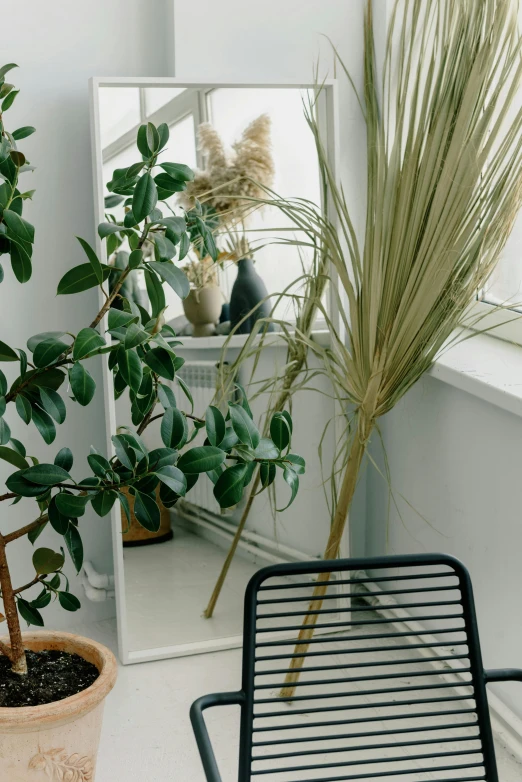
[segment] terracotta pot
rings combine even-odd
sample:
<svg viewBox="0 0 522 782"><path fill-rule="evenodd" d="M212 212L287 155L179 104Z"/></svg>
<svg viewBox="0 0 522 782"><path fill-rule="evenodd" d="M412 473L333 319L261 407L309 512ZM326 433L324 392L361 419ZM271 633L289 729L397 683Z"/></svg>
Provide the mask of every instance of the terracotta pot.
<svg viewBox="0 0 522 782"><path fill-rule="evenodd" d="M173 539L173 532L171 528L171 519L169 511L164 506L159 498L159 489L157 490L156 495L158 506L160 510L160 529L156 532L152 532L143 527L138 521L134 514L134 497L129 493L127 488L123 488L122 491L126 496L128 500L131 513L131 520L129 525L125 513L122 508L121 514L122 524L122 538L124 547L130 547L164 542Z"/></svg>
<svg viewBox="0 0 522 782"><path fill-rule="evenodd" d="M215 325L219 320L223 303L223 297L221 289L217 286L209 286L196 290L192 289L187 297L183 301L183 306L185 314L190 323L194 326L193 336L198 337L209 336L215 333Z"/></svg>
<svg viewBox="0 0 522 782"><path fill-rule="evenodd" d="M77 654L95 665L100 673L99 678L87 689L73 696L45 705L33 707L5 708L0 707L0 780L7 782L94 782L98 747L101 729L104 700L115 684L117 673L117 663L112 653L102 645L83 637L67 633L42 631L24 634L24 646L32 651L59 650Z"/></svg>

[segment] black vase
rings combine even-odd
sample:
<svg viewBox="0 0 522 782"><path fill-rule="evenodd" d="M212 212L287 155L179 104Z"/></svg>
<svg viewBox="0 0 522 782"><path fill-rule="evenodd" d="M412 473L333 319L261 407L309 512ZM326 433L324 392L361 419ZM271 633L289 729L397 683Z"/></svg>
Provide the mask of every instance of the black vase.
<svg viewBox="0 0 522 782"><path fill-rule="evenodd" d="M246 334L251 332L256 321L260 318L269 317L271 310L270 301L266 298L268 294L265 284L255 269L253 261L250 257L238 261L238 273L231 292L230 305L230 318L232 330L247 315L256 307L249 317L242 322L235 333ZM273 324L269 325L268 331L273 331Z"/></svg>

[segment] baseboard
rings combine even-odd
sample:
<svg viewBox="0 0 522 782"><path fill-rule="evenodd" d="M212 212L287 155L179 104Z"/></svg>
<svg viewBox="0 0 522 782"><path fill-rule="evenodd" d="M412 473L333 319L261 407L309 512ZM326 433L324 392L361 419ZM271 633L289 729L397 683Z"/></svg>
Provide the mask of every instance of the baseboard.
<svg viewBox="0 0 522 782"><path fill-rule="evenodd" d="M177 504L174 509L173 515L193 532L210 540L221 547L227 550L237 530L237 526L223 517L218 516L186 501ZM293 561L310 561L315 558L308 554L248 530L244 530L238 545L243 555L262 565L270 564L287 563Z"/></svg>
<svg viewBox="0 0 522 782"><path fill-rule="evenodd" d="M495 736L517 760L522 764L522 721L489 687L488 696L492 726ZM426 635L426 628L392 598L388 596L381 598L378 596L366 599L369 605L380 605L380 615L394 620L393 625L398 631L406 629L414 633L423 632L423 636L412 636L410 643L419 643L436 644L437 640L434 636ZM453 653L451 647L428 646L420 653L426 656L433 657L447 657ZM465 681L463 676L457 672L442 675L457 686ZM454 662L446 659L443 664L452 668L457 668L459 664L458 660ZM372 583L372 591L381 591L376 583ZM361 597L364 597L364 586L361 590ZM368 577L365 572L361 571L362 577ZM436 668L436 663L430 663L431 667Z"/></svg>

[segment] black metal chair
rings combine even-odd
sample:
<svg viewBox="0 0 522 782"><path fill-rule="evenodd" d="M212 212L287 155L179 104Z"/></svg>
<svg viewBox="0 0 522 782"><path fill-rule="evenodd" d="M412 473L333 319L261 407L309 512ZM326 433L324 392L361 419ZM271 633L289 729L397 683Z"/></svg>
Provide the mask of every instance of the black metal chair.
<svg viewBox="0 0 522 782"><path fill-rule="evenodd" d="M191 705L191 718L207 781L222 782L203 716L205 708L235 704L241 706L238 782L249 782L258 776L269 782L330 782L363 780L413 782L499 782L486 691L488 682L522 681L522 669L483 670L471 581L462 563L443 554L279 565L262 569L250 580L245 597L242 690L204 696ZM305 658L295 695L283 701L278 692L294 658ZM317 615L316 632L306 653L295 653L294 644L303 619L311 613ZM332 574L321 610L309 611L310 596L320 573Z"/></svg>

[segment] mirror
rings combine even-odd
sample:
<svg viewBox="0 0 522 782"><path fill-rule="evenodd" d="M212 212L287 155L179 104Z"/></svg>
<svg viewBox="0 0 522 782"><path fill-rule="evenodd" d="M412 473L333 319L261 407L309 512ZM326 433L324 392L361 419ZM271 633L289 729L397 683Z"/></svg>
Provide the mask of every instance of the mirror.
<svg viewBox="0 0 522 782"><path fill-rule="evenodd" d="M237 186L232 169L242 166L241 171L267 188L262 192L299 197L321 204L320 176L315 145L302 109L313 94L313 85L265 85L187 84L171 79L96 79L92 81L93 140L97 223L123 219L126 209L125 199L106 186L119 171L141 160L135 143L140 125L168 126L167 160L187 165L197 173L186 193L164 192L163 215L183 215L183 198L200 198L208 225L214 221L219 264L205 268L205 253L194 243L183 261L198 308L210 289L214 294L214 314L201 324L181 299L167 285L165 320L183 340L175 351L186 360L178 374L192 389L195 407L203 410L214 398L217 362L224 341L237 316L233 287L242 270L255 277L256 302L268 301L300 277L309 260L293 246L277 240L295 228L275 207L247 208L228 222L222 216L231 213L230 194ZM130 525L121 518L120 509L113 508L112 517L120 654L125 663L241 646L243 595L250 576L265 564L301 557L297 517L285 519L294 531L285 545L278 540L267 504L247 532L232 565L214 618L201 617L221 567L242 510L237 508L223 517L213 496L211 483L199 481L183 501L163 510L160 532L151 534L132 517ZM316 105L324 130L324 141L334 170L334 82L326 82ZM108 432L131 420L130 403L125 393L115 403L112 372L105 366L105 377ZM109 264L118 267L120 254L129 254L133 248L126 236L114 234L97 247ZM124 294L146 309L152 293L143 272L138 272ZM160 422L154 420L143 435L147 447L161 447ZM286 356L275 344L262 353L271 370ZM278 317L292 318L291 305L282 299L274 311ZM230 343L232 358L242 340L240 327ZM317 444L324 422L311 423L312 437ZM204 198L209 184L221 196L210 203ZM181 387L172 388L181 406L186 406ZM261 192L250 184L247 196Z"/></svg>

